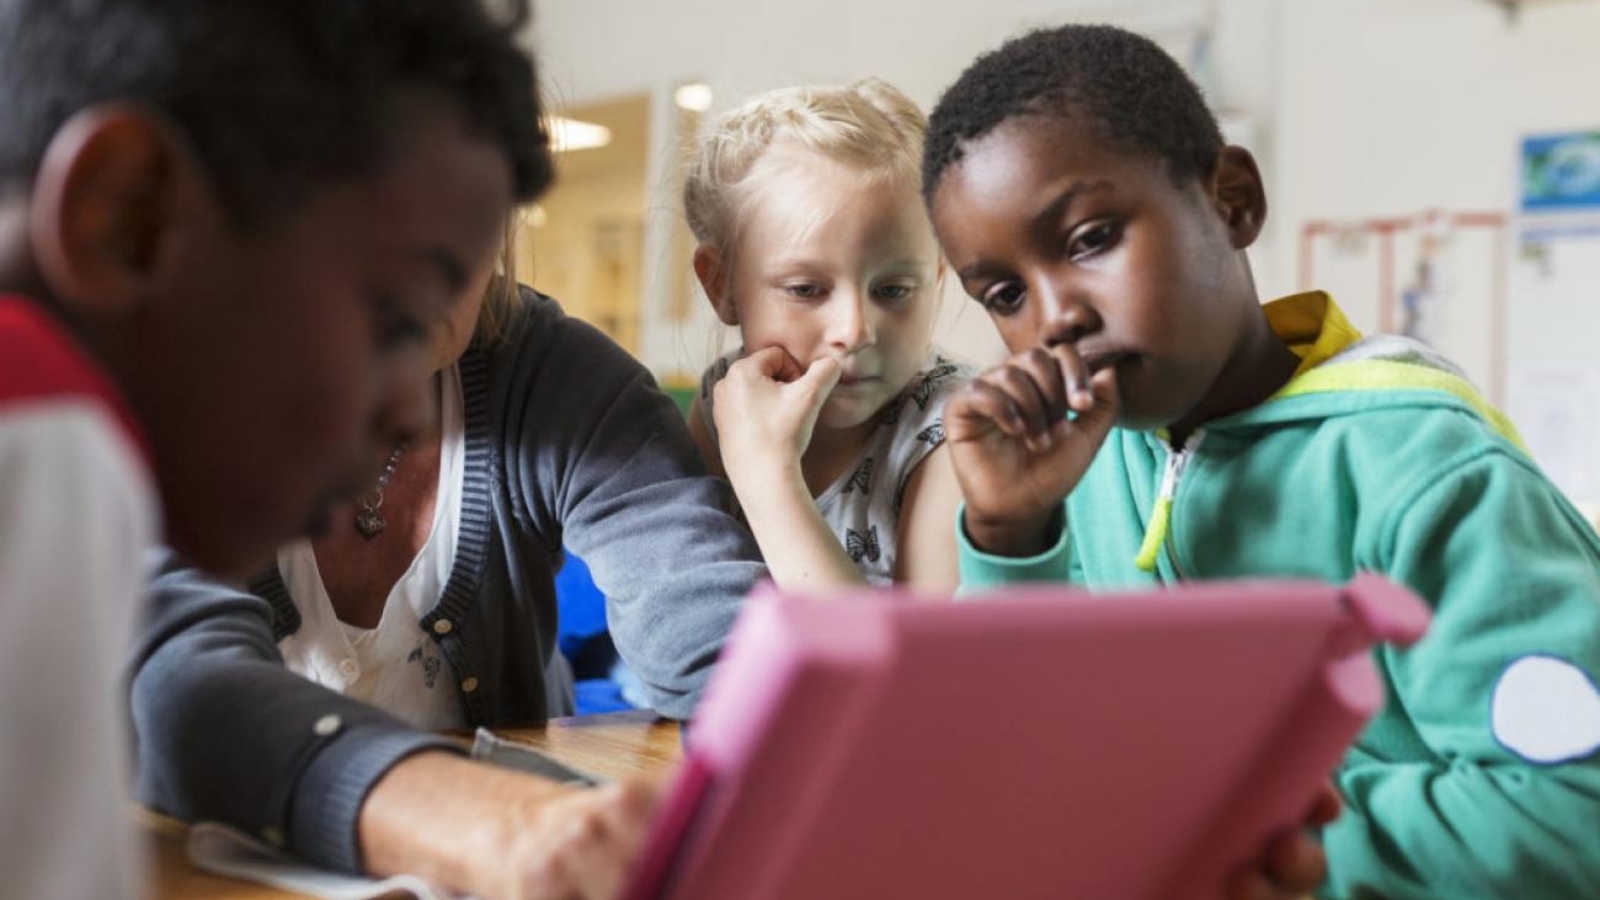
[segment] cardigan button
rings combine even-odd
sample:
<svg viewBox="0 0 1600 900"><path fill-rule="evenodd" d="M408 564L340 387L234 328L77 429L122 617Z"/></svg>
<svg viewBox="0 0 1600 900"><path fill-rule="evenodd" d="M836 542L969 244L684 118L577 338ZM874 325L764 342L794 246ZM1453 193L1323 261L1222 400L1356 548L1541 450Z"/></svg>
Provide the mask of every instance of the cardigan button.
<svg viewBox="0 0 1600 900"><path fill-rule="evenodd" d="M337 714L329 714L320 718L314 723L313 730L316 735L322 737L327 737L337 732L342 726L342 719Z"/></svg>
<svg viewBox="0 0 1600 900"><path fill-rule="evenodd" d="M479 687L479 680L475 677L469 677L460 682L460 689L465 693L472 693Z"/></svg>
<svg viewBox="0 0 1600 900"><path fill-rule="evenodd" d="M433 624L433 631L438 635L447 635L453 631L453 623L447 619L440 619Z"/></svg>

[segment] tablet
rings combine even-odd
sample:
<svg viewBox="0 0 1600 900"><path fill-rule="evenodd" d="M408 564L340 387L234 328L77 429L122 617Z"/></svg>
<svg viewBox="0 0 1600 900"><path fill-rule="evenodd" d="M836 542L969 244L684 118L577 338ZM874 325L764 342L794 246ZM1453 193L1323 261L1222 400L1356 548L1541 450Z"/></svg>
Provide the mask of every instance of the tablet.
<svg viewBox="0 0 1600 900"><path fill-rule="evenodd" d="M886 900L1218 898L1232 870L1257 858L1272 833L1298 824L1348 746L1382 703L1384 689L1368 652L1375 642L1413 643L1427 627L1428 609L1408 591L1368 574L1344 586L1282 582L1206 583L1142 593L1092 594L1060 587L1019 587L958 604L915 602L891 593L863 591L827 600L788 597L769 587L747 602L694 721L684 767L658 816L627 894L630 900Z"/></svg>

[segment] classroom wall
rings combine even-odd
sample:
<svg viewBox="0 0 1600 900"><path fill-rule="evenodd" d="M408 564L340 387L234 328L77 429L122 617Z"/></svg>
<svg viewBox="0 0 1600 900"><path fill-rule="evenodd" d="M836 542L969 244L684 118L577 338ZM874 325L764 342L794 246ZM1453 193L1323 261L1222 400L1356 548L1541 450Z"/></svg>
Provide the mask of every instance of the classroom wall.
<svg viewBox="0 0 1600 900"><path fill-rule="evenodd" d="M516 241L516 264L518 279L560 299L567 312L599 327L630 352L637 352L639 343L638 300L644 284L639 247L642 237L648 187L641 163L646 155L649 104L644 98L634 97L583 106L582 113L586 120L611 130L611 145L562 158L556 189L544 196L538 206L526 211Z"/></svg>
<svg viewBox="0 0 1600 900"><path fill-rule="evenodd" d="M1429 209L1497 211L1511 215L1507 240L1498 246L1482 232L1460 232L1445 271L1450 297L1447 350L1517 423L1548 473L1593 518L1600 509L1600 366L1594 361L1594 336L1600 333L1600 239L1558 240L1535 258L1518 217L1520 142L1523 135L1600 129L1600 4L1591 0L1546 0L1531 3L1512 21L1493 3L1462 0L1293 0L1282 4L1282 79L1273 119L1276 216L1280 229L1270 265L1282 290L1293 288L1298 241L1286 231L1309 219L1407 215ZM1340 288L1339 298L1360 327L1377 326L1376 295ZM1497 288L1505 293L1503 311L1488 302ZM1353 282L1374 284L1370 265Z"/></svg>
<svg viewBox="0 0 1600 900"><path fill-rule="evenodd" d="M1433 206L1510 210L1515 199L1517 138L1524 133L1600 126L1600 52L1600 2L1533 2L1511 22L1498 6L1484 0L1299 0L1283 3L1281 90L1274 114L1279 207L1285 218L1370 215L1418 210Z"/></svg>
<svg viewBox="0 0 1600 900"><path fill-rule="evenodd" d="M1512 212L1517 203L1519 138L1527 133L1600 128L1600 53L1600 2L1535 2L1511 22L1495 4L1470 0L1317 0L1283 3L1281 88L1274 114L1274 196L1280 233L1271 266L1282 289L1291 289L1298 243L1283 231L1312 218L1357 218L1411 214L1432 208ZM1492 320L1474 295L1493 277L1492 260L1462 259L1453 269L1463 296L1458 356L1476 356L1503 324ZM1344 295L1341 299L1363 327L1376 326L1376 296ZM1487 365L1475 358L1462 360L1480 381L1491 381ZM1505 384L1485 384L1503 396Z"/></svg>
<svg viewBox="0 0 1600 900"><path fill-rule="evenodd" d="M703 79L717 91L716 111L753 92L795 82L840 82L875 73L928 106L973 56L1028 27L1071 20L1112 22L1150 34L1190 65L1229 129L1256 152L1268 181L1272 207L1266 232L1251 255L1263 297L1298 290L1302 226L1309 221L1401 216L1433 209L1515 212L1520 137L1526 133L1600 129L1600 0L1535 0L1511 21L1499 4L1483 0L992 0L987 3L916 0L677 0L670 4L622 0L543 0L533 34L554 98L581 102L640 90L652 92L658 146L651 183L658 185L673 164L671 91L680 82ZM1496 259L1507 283L1517 278L1516 232L1502 245L1485 236L1464 235L1448 262L1457 305L1449 348L1497 401L1506 403L1520 368L1542 352L1579 354L1600 331L1600 301L1590 304L1593 323L1541 320L1511 302L1506 323L1490 310ZM670 227L678 208L676 197L667 191L653 196L646 231L644 321L640 353L657 372L693 370L722 342L706 312L685 325L662 315L669 289ZM1356 256L1338 272L1322 265L1318 281L1331 284L1359 327L1378 327L1378 277L1373 262ZM940 329L943 342L979 361L998 359L1002 351L976 305L951 295ZM1194 58L1194 37L1212 35L1210 62ZM1600 433L1591 442L1600 457Z"/></svg>

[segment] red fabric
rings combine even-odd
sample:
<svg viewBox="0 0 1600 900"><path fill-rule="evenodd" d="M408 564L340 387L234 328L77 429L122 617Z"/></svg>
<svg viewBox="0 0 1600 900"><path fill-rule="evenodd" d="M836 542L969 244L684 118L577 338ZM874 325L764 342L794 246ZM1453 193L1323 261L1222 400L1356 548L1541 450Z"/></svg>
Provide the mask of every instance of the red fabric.
<svg viewBox="0 0 1600 900"><path fill-rule="evenodd" d="M149 467L151 461L149 447L142 431L112 381L50 314L37 304L22 297L0 294L0 415L22 405L71 399L84 399L99 403L109 410Z"/></svg>

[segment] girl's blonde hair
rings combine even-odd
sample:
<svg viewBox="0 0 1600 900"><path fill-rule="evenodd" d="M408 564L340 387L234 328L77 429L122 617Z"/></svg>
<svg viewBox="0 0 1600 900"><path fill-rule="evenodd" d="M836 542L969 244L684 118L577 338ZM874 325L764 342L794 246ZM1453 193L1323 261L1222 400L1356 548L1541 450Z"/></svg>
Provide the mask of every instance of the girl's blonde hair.
<svg viewBox="0 0 1600 900"><path fill-rule="evenodd" d="M879 79L867 79L845 87L791 87L765 93L720 116L699 140L687 174L683 197L688 225L697 240L728 256L737 242L738 224L753 187L750 176L757 160L774 142L790 142L871 174L891 178L915 191L920 189L921 152L927 117L906 95Z"/></svg>
<svg viewBox="0 0 1600 900"><path fill-rule="evenodd" d="M514 215L509 217L504 227L502 243L496 272L487 285L475 331L475 337L489 347L502 340L522 304L516 261L516 238L519 227L519 218Z"/></svg>

